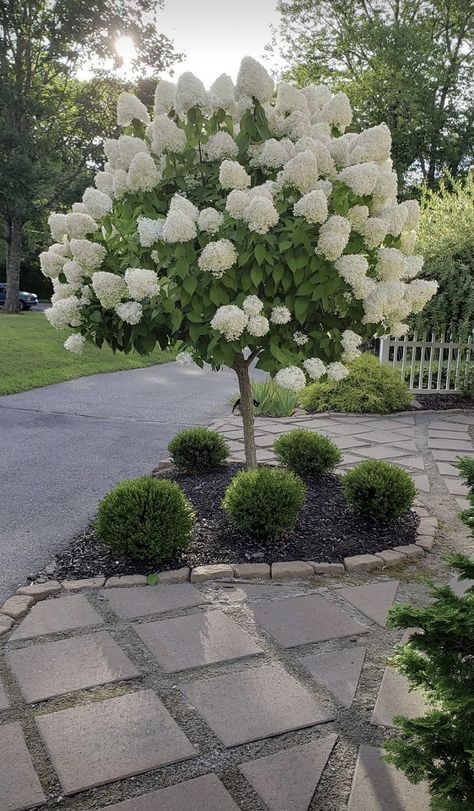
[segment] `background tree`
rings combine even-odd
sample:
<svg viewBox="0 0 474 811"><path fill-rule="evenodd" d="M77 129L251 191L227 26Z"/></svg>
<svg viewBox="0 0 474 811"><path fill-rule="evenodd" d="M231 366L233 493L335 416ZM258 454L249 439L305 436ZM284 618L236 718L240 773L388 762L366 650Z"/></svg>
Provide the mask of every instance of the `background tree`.
<svg viewBox="0 0 474 811"><path fill-rule="evenodd" d="M390 162L391 137L386 125L343 136L353 117L347 97L313 85L301 90L281 82L274 97L272 79L262 66L247 56L242 62L235 89L229 76L220 75L208 92L194 74L184 73L176 85L162 81L156 86L154 119L136 96L122 92L117 103L118 122L125 128L119 139L106 139L107 171L100 173L70 214L53 213L49 220L54 244L40 256L43 272L54 281L53 307L45 313L52 326L77 328L64 345L79 353L87 341L127 352L151 353L157 342L162 348L175 345L182 349L179 359L232 368L238 376L247 466L256 466L253 401L248 370L252 361L275 377L276 383L294 392L304 387L307 378L340 380L349 373L344 364L359 356L359 344L377 334L403 334L408 328L403 319L420 309L436 290L436 282L416 279L423 258L412 254L419 209L417 201L396 202L397 179Z"/></svg>
<svg viewBox="0 0 474 811"><path fill-rule="evenodd" d="M347 93L353 106L356 124L367 127L385 120L392 133L394 165L398 173L408 181L407 170L412 169L431 186L445 168L453 174L462 173L473 159L474 125L474 107L472 103L472 78L474 23L474 5L472 0L309 0L279 0L278 5L282 18L281 28L276 32L271 50L279 50L288 66L288 74L301 84L324 80Z"/></svg>
<svg viewBox="0 0 474 811"><path fill-rule="evenodd" d="M78 196L77 190L87 185L87 178L99 158L100 137L105 122L113 126L111 97L116 96L117 84L105 75L104 64L119 65L120 61L115 49L117 35L128 35L133 39L141 67L155 72L167 68L176 57L169 39L156 31L156 12L163 6L163 0L66 0L1 0L0 5L0 161L0 215L3 221L7 290L5 311L14 313L18 308L19 277L25 230L35 233L41 220L41 212L60 202L67 204ZM89 82L78 82L74 77L78 69L87 63L97 76Z"/></svg>

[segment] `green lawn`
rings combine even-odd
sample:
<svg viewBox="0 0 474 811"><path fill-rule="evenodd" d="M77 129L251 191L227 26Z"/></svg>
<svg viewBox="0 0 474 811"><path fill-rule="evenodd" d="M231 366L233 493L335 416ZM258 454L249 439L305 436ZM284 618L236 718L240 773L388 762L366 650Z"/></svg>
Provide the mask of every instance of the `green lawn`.
<svg viewBox="0 0 474 811"><path fill-rule="evenodd" d="M57 330L51 327L41 312L7 315L0 313L0 395L15 393L92 374L140 368L169 361L173 355L156 349L151 355L144 358L134 353L127 356L121 352L114 355L109 347L99 350L89 344L82 355L75 355L64 349L63 342L69 333Z"/></svg>

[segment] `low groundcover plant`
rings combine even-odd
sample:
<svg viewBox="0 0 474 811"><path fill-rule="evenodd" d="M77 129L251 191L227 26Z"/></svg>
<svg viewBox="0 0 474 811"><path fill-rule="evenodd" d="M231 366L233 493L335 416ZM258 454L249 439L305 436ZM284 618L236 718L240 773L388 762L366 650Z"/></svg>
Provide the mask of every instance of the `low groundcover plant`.
<svg viewBox="0 0 474 811"><path fill-rule="evenodd" d="M45 312L52 326L74 330L64 345L73 352L80 352L87 341L119 351L149 353L158 342L161 348L179 347L178 362L208 363L216 369L224 365L235 370L239 381L247 466L256 466L253 406L249 375L250 363L270 373L281 387L297 392L313 379L342 380L348 375L347 363L358 357L361 343L388 332L399 337L407 331L406 317L421 310L437 289L437 282L418 279L424 259L414 252L420 205L414 200L397 202L397 177L392 167L390 130L384 123L358 133L351 131L352 113L347 95L313 84L300 89L284 81L276 87L264 67L250 57L243 58L235 85L224 73L207 89L192 73L184 73L176 83L158 81L152 114L135 95L120 93L116 118L123 131L118 139L104 139L105 165L69 213L55 212L48 217L54 244L40 256L43 273L54 281L53 307Z"/></svg>

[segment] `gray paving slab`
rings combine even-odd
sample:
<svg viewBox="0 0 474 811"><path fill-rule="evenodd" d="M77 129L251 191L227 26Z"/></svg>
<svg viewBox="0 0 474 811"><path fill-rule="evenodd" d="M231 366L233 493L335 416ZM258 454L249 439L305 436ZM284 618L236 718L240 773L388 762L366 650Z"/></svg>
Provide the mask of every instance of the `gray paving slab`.
<svg viewBox="0 0 474 811"><path fill-rule="evenodd" d="M388 611L394 601L400 581L392 580L362 586L348 587L337 590L337 594L341 596L348 602L368 617L382 626L385 626L387 618Z"/></svg>
<svg viewBox="0 0 474 811"><path fill-rule="evenodd" d="M28 751L20 724L16 722L0 725L0 807L2 811L22 811L42 805L46 800L38 777L35 771L30 755Z"/></svg>
<svg viewBox="0 0 474 811"><path fill-rule="evenodd" d="M469 493L469 489L465 483L459 478L455 478L443 477L443 480L447 488L449 493L456 496L467 496Z"/></svg>
<svg viewBox="0 0 474 811"><path fill-rule="evenodd" d="M245 608L256 622L261 626L285 648L332 639L350 636L366 632L367 628L356 621L323 598L317 595L310 595L266 602L260 602Z"/></svg>
<svg viewBox="0 0 474 811"><path fill-rule="evenodd" d="M387 444L394 443L397 439L403 441L407 438L406 435L402 435L393 431L370 431L360 436L367 442L374 442L380 444ZM354 432L356 436L361 435L357 428Z"/></svg>
<svg viewBox="0 0 474 811"><path fill-rule="evenodd" d="M448 462L438 462L437 467L440 475L445 476L452 476L457 477L461 474L458 468Z"/></svg>
<svg viewBox="0 0 474 811"><path fill-rule="evenodd" d="M68 795L89 788L145 772L167 764L185 760L197 754L196 750L152 690L130 693L103 701L97 701L37 717L36 722L63 790Z"/></svg>
<svg viewBox="0 0 474 811"><path fill-rule="evenodd" d="M307 811L324 769L337 739L337 735L331 734L326 737L267 756L241 764L239 769L265 803L270 811Z"/></svg>
<svg viewBox="0 0 474 811"><path fill-rule="evenodd" d="M425 464L423 456L411 456L409 457L404 457L393 460L393 463L408 469L425 470Z"/></svg>
<svg viewBox="0 0 474 811"><path fill-rule="evenodd" d="M356 424L364 426L369 424L373 430L388 430L401 429L413 425L413 417L408 415L401 418L373 416L371 419L365 419L362 414L360 417L355 419Z"/></svg>
<svg viewBox="0 0 474 811"><path fill-rule="evenodd" d="M293 730L327 722L333 719L333 715L313 698L310 693L281 667L277 665L263 665L238 672L233 672L207 679L200 679L181 685L182 692L221 740L228 747L284 733Z"/></svg>
<svg viewBox="0 0 474 811"><path fill-rule="evenodd" d="M327 426L328 430L331 434L335 434L341 436L352 436L355 434L362 434L367 433L367 435L372 432L373 429L372 426L360 424L355 426L355 429L353 424L346 424L333 422L331 425Z"/></svg>
<svg viewBox="0 0 474 811"><path fill-rule="evenodd" d="M428 476L423 474L419 476L413 476L413 481L417 490L421 492L429 493L431 489L429 478Z"/></svg>
<svg viewBox="0 0 474 811"><path fill-rule="evenodd" d="M145 623L135 628L141 639L154 655L165 672L174 672L263 653L262 648L258 646L250 636L219 609L160 621Z"/></svg>
<svg viewBox="0 0 474 811"><path fill-rule="evenodd" d="M450 415L450 420L454 422L470 425L474 425L474 413L469 414L464 414Z"/></svg>
<svg viewBox="0 0 474 811"><path fill-rule="evenodd" d="M140 586L121 589L104 589L101 593L108 601L110 607L121 619L131 619L153 614L158 614L176 610L198 606L207 602L205 596L192 585L187 583L178 583L176 584L159 584L155 586Z"/></svg>
<svg viewBox="0 0 474 811"><path fill-rule="evenodd" d="M0 711L8 709L10 705L9 699L2 681L0 680Z"/></svg>
<svg viewBox="0 0 474 811"><path fill-rule="evenodd" d="M366 653L366 648L362 646L355 646L348 649L318 654L312 654L300 657L300 661L303 666L315 679L326 687L345 707L349 708L352 704L357 688Z"/></svg>
<svg viewBox="0 0 474 811"><path fill-rule="evenodd" d="M367 443L353 435L343 436L331 435L331 441L341 450L357 448L366 447L370 447Z"/></svg>
<svg viewBox="0 0 474 811"><path fill-rule="evenodd" d="M100 811L239 811L239 808L216 775L209 774L185 782L116 804L107 806Z"/></svg>
<svg viewBox="0 0 474 811"><path fill-rule="evenodd" d="M469 425L460 423L453 421L445 421L435 420L429 423L429 430L448 431L454 431L464 433L468 433L469 429Z"/></svg>
<svg viewBox="0 0 474 811"><path fill-rule="evenodd" d="M11 636L10 640L18 640L38 637L44 635L79 629L103 624L104 620L83 595L72 595L48 600L35 604L28 614Z"/></svg>
<svg viewBox="0 0 474 811"><path fill-rule="evenodd" d="M282 597L282 584L272 582L263 584L238 582L234 584L225 583L227 584L218 586L211 586L211 596L213 591L218 592L220 601L225 603L230 602L239 602L247 600L254 600L269 597Z"/></svg>
<svg viewBox="0 0 474 811"><path fill-rule="evenodd" d="M398 438L394 436L392 440L392 446L396 448L402 449L410 452L415 453L418 451L418 447L414 439L409 439L407 438L403 439L402 437Z"/></svg>
<svg viewBox="0 0 474 811"><path fill-rule="evenodd" d="M470 438L468 434L462 434L458 431L440 430L433 430L430 426L428 434L429 438L437 439L445 439L459 441L470 441Z"/></svg>
<svg viewBox="0 0 474 811"><path fill-rule="evenodd" d="M400 448L396 448L391 445L378 445L376 446L368 446L354 450L355 453L368 459L387 460L407 455L406 451Z"/></svg>
<svg viewBox="0 0 474 811"><path fill-rule="evenodd" d="M455 451L473 451L472 443L468 440L459 440L443 438L438 438L428 437L428 449L441 449Z"/></svg>
<svg viewBox="0 0 474 811"><path fill-rule="evenodd" d="M121 649L109 632L101 631L96 633L33 645L9 652L6 658L19 684L27 703L33 703L79 690L138 677L140 673Z"/></svg>
<svg viewBox="0 0 474 811"><path fill-rule="evenodd" d="M468 451L462 451L462 452L454 450L438 449L432 449L432 454L434 459L438 461L442 461L453 462L457 461L461 457L467 456L470 457L474 457L474 450Z"/></svg>
<svg viewBox="0 0 474 811"><path fill-rule="evenodd" d="M371 720L371 724L394 727L393 718L398 715L414 718L422 715L426 712L427 708L420 691L414 690L410 691L408 680L393 667L386 667Z"/></svg>
<svg viewBox="0 0 474 811"><path fill-rule="evenodd" d="M348 807L348 811L429 811L430 807L429 796L426 788L423 784L415 785L409 782L401 771L383 761L381 757L382 753L380 749L364 745L359 747L359 751L355 771Z"/></svg>

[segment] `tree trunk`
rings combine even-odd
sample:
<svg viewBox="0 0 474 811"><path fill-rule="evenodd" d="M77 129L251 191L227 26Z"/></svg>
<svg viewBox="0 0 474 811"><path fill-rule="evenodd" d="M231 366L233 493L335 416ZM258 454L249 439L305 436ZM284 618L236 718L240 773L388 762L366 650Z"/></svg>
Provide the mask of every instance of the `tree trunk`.
<svg viewBox="0 0 474 811"><path fill-rule="evenodd" d="M244 358L243 353L235 356L233 368L236 372L239 381L240 401L240 410L243 422L243 427L246 463L247 468L255 468L257 465L255 438L254 406L249 373L249 361Z"/></svg>
<svg viewBox="0 0 474 811"><path fill-rule="evenodd" d="M7 240L6 251L6 283L7 287L4 308L4 312L9 313L17 313L19 309L20 273L21 253L22 231L21 223L10 219L6 224L6 236Z"/></svg>

